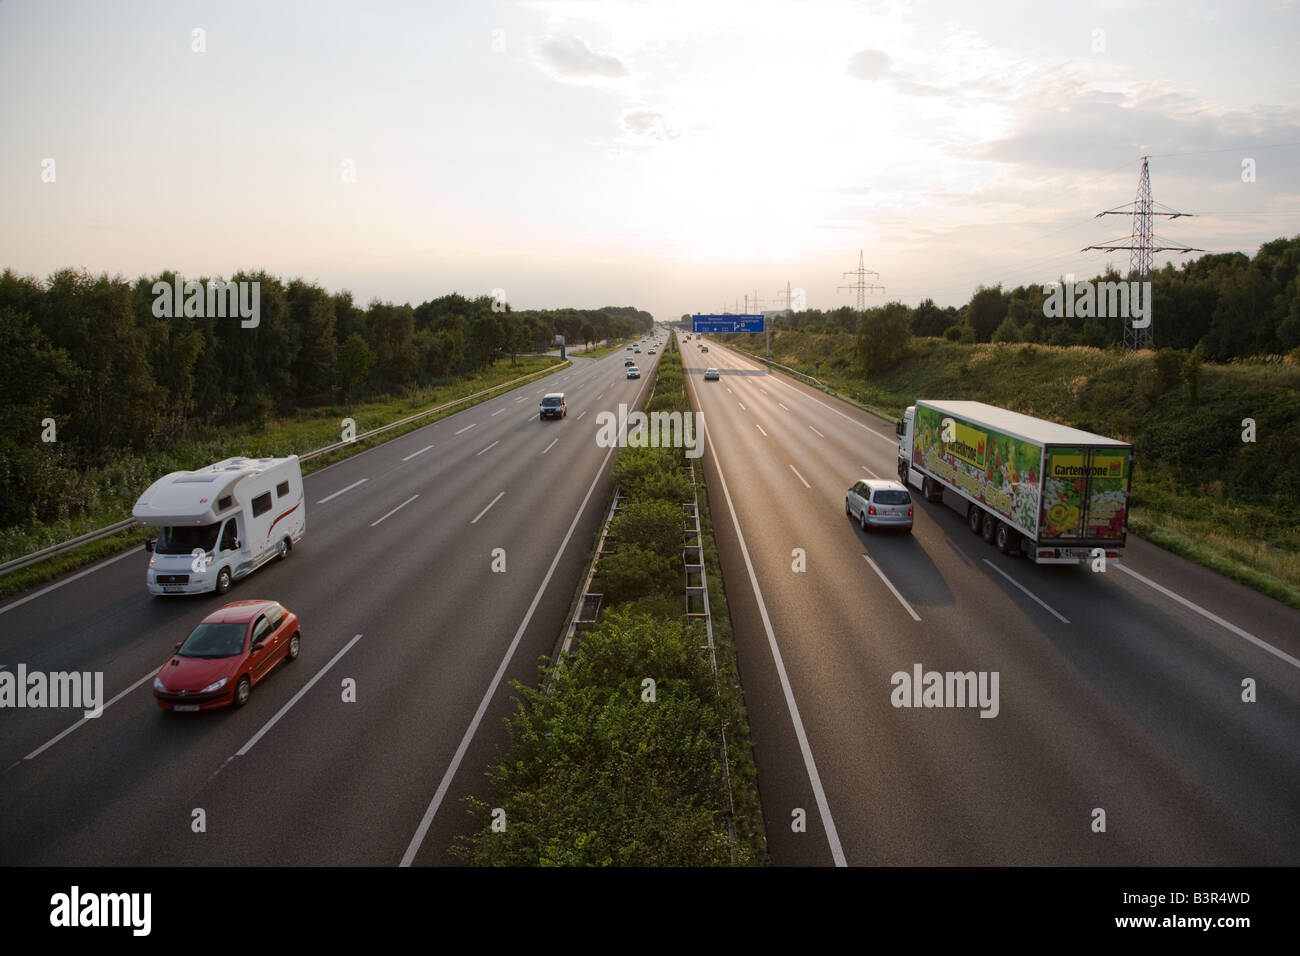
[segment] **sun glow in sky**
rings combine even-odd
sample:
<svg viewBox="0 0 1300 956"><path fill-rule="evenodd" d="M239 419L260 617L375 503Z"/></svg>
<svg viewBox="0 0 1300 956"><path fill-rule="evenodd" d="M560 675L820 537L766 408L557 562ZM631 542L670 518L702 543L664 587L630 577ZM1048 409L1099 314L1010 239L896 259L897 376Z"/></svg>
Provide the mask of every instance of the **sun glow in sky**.
<svg viewBox="0 0 1300 956"><path fill-rule="evenodd" d="M1262 241L1300 232L1300 5L1295 2L1038 4L934 2L480 2L271 4L0 1L0 219L0 265L41 276L68 265L134 277L173 268L192 276L255 268L353 291L356 300L420 301L451 291L480 295L501 287L516 308L639 306L664 319L741 304L747 292L770 309L789 280L818 309L853 303L842 276L863 254L891 299L961 304L980 283L1013 285L1128 266L1126 255L1078 251L1128 233L1129 221L1094 214L1133 200L1141 155L1150 154L1155 199L1199 217L1157 224L1158 234L1211 251L1254 251ZM1255 182L1242 182L1245 160L1255 161Z"/></svg>

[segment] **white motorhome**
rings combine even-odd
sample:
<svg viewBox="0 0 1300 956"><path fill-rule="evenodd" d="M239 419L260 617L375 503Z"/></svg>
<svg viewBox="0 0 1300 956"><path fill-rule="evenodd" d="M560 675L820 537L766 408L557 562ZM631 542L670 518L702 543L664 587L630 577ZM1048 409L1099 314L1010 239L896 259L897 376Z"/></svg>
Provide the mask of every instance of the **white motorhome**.
<svg viewBox="0 0 1300 956"><path fill-rule="evenodd" d="M133 516L143 524L161 528L160 535L145 546L152 553L147 572L147 587L153 595L213 592L224 594L235 580L244 577L272 559L285 556L305 534L305 503L301 472L296 454L285 458L230 458L194 471L174 471L152 484L134 505Z"/></svg>

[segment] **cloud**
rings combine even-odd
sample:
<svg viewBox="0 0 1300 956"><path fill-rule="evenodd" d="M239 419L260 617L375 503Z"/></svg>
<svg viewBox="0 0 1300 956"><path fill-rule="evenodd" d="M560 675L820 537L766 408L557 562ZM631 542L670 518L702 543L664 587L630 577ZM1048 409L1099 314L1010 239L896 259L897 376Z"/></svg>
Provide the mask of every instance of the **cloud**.
<svg viewBox="0 0 1300 956"><path fill-rule="evenodd" d="M859 79L871 81L887 76L890 71L890 59L887 54L875 50L865 49L856 53L850 58L846 72Z"/></svg>
<svg viewBox="0 0 1300 956"><path fill-rule="evenodd" d="M551 37L541 42L539 49L542 60L557 76L568 78L605 78L616 79L631 75L628 67L615 55L595 51L584 41L576 37Z"/></svg>
<svg viewBox="0 0 1300 956"><path fill-rule="evenodd" d="M655 110L637 109L625 112L621 118L622 125L632 137L643 140L655 140L663 142L673 141L680 137L680 133L669 126L663 114Z"/></svg>

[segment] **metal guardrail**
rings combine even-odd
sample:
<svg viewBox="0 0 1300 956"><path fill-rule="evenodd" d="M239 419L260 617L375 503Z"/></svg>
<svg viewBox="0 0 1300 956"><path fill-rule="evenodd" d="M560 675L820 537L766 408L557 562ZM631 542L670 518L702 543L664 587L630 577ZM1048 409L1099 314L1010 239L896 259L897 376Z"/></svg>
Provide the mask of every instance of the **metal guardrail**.
<svg viewBox="0 0 1300 956"><path fill-rule="evenodd" d="M813 376L809 375L798 370L781 364L763 357L750 354L752 357L769 366L774 367L807 380L819 388L826 390L830 388Z"/></svg>
<svg viewBox="0 0 1300 956"><path fill-rule="evenodd" d="M299 456L299 461L306 461L408 424L420 418L542 375L550 374L570 364L567 360L559 365L537 371L440 405L366 432L348 441L338 442ZM107 538L138 525L137 519L129 518L108 526L11 560L0 565L0 577L95 541Z"/></svg>

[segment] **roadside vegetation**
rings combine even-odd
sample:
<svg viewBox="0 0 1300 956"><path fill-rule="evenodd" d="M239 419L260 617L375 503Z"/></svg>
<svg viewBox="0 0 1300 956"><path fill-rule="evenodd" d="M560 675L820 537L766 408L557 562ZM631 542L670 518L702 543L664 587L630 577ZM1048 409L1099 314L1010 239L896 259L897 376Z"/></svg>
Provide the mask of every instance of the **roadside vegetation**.
<svg viewBox="0 0 1300 956"><path fill-rule="evenodd" d="M473 865L556 865L731 866L765 862L765 841L748 729L711 529L704 514L701 521L717 660L713 670L703 623L687 623L683 558L684 504L694 493L681 448L623 448L616 458L614 472L619 489L629 500L614 519L591 588L605 596L597 623L581 633L562 662L542 661L537 688L514 683L516 711L506 722L510 741L489 776L490 801L466 800L478 831L459 840L452 852ZM645 411L689 411L679 356L670 350L661 357L654 393Z"/></svg>

